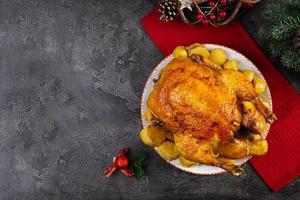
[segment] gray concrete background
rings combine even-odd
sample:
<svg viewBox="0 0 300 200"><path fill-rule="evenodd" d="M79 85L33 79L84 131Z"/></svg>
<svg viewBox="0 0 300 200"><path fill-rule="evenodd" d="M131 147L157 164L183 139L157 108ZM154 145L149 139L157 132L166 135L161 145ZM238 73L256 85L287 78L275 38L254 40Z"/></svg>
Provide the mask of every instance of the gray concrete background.
<svg viewBox="0 0 300 200"><path fill-rule="evenodd" d="M85 199L187 199L195 198L220 199L300 199L300 179L296 180L278 193L272 193L259 177L250 165L246 165L246 175L238 178L227 174L212 176L195 176L181 172L168 165L150 149L143 146L138 137L140 126L139 100L144 83L150 71L163 57L139 24L139 19L150 11L156 3L149 0L46 0L0 0L0 152L0 200L64 199L68 200ZM139 179L125 177L118 172L108 179L103 176L103 170L111 163L111 159L122 146L128 146L133 150L145 151L150 159L146 169L147 176ZM241 19L253 37L257 38L256 32L260 21L260 11L263 3ZM283 70L293 85L299 89L298 74Z"/></svg>

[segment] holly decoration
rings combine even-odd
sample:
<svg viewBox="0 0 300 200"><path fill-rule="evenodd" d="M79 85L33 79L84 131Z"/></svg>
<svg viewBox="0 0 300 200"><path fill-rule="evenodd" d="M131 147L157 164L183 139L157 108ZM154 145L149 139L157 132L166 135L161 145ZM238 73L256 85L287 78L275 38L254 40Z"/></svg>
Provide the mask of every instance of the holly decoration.
<svg viewBox="0 0 300 200"><path fill-rule="evenodd" d="M125 176L130 177L134 176L138 178L143 176L144 174L144 168L146 156L143 152L137 152L139 153L130 154L128 158L127 156L128 152L128 148L123 148L116 157L113 158L113 163L104 171L104 175L107 177L111 176L118 168Z"/></svg>
<svg viewBox="0 0 300 200"><path fill-rule="evenodd" d="M128 152L128 148L123 148L117 156L113 158L113 162L110 167L109 167L104 171L104 175L107 177L111 176L117 169L121 169L119 170L125 175L129 177L132 177L134 174L128 169L129 165L129 161L126 155Z"/></svg>
<svg viewBox="0 0 300 200"><path fill-rule="evenodd" d="M178 16L186 23L191 24L195 24L200 23L198 24L208 25L210 24L214 26L225 25L227 24L235 18L239 12L241 8L249 8L253 7L253 5L262 0L161 0L159 5L161 6L159 10L161 14L161 19L168 21L172 20ZM177 6L175 9L175 4Z"/></svg>
<svg viewBox="0 0 300 200"><path fill-rule="evenodd" d="M133 172L135 177L139 178L143 176L144 176L144 169L146 161L146 157L145 153L141 152L137 152L137 153L130 155L129 160L130 160L130 164L129 169Z"/></svg>

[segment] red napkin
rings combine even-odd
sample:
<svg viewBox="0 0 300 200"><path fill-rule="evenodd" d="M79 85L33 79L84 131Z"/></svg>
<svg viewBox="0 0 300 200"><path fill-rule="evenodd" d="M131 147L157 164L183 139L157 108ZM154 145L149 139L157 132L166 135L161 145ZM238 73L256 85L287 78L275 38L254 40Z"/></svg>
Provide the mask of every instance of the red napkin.
<svg viewBox="0 0 300 200"><path fill-rule="evenodd" d="M226 26L217 28L210 26L189 26L180 21L164 22L159 20L158 10L155 9L141 20L141 24L154 42L165 56L169 55L176 46L181 45L188 45L195 42L204 43L213 43L227 46L240 52L249 58L260 69L267 81L271 91L274 111L278 119L272 126L267 138L269 145L269 150L266 156L254 157L249 161L268 186L274 191L278 191L298 176L300 175L300 97L288 82L282 76L250 37L241 24L237 21Z"/></svg>

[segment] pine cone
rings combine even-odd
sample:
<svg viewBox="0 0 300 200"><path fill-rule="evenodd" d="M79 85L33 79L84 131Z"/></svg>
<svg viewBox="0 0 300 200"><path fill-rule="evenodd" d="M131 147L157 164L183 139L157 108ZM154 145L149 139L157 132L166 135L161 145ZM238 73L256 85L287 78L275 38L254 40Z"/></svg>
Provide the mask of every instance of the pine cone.
<svg viewBox="0 0 300 200"><path fill-rule="evenodd" d="M296 31L295 35L293 39L293 46L299 53L300 51L300 29L299 27Z"/></svg>
<svg viewBox="0 0 300 200"><path fill-rule="evenodd" d="M172 21L178 14L177 8L178 6L178 1L176 0L161 0L159 4L159 11L161 14L160 19L166 21Z"/></svg>

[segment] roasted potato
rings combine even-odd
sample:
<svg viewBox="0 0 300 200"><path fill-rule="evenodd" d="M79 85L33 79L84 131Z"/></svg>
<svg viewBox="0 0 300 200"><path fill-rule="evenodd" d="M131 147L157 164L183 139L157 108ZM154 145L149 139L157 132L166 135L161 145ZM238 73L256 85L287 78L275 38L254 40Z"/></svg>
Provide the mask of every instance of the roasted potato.
<svg viewBox="0 0 300 200"><path fill-rule="evenodd" d="M153 126L155 125L151 125L146 128L142 129L140 133L140 138L143 142L145 145L150 146L158 146L162 144L165 140L165 134L166 130L164 128Z"/></svg>
<svg viewBox="0 0 300 200"><path fill-rule="evenodd" d="M256 155L258 156L266 154L268 150L268 143L266 139L260 139L262 140L258 140L254 142L251 142L249 146L250 146L249 153L252 155Z"/></svg>
<svg viewBox="0 0 300 200"><path fill-rule="evenodd" d="M256 76L254 76L253 80L253 84L254 88L257 93L262 93L266 90L266 86L267 86L265 81L262 79Z"/></svg>
<svg viewBox="0 0 300 200"><path fill-rule="evenodd" d="M179 159L180 163L184 166L189 167L197 164L199 163L194 162L190 160L189 160L181 155L180 154Z"/></svg>
<svg viewBox="0 0 300 200"><path fill-rule="evenodd" d="M188 56L190 56L194 54L196 55L200 55L204 58L209 58L210 54L208 50L203 46L197 46L188 50Z"/></svg>
<svg viewBox="0 0 300 200"><path fill-rule="evenodd" d="M194 43L192 44L186 47L188 48L186 48L188 51L196 47L200 46L205 48L203 44L198 43Z"/></svg>
<svg viewBox="0 0 300 200"><path fill-rule="evenodd" d="M253 71L249 70L245 70L244 72L243 70L243 73L248 81L252 82L253 79L255 75Z"/></svg>
<svg viewBox="0 0 300 200"><path fill-rule="evenodd" d="M173 51L172 55L176 58L186 58L187 56L187 52L184 46L177 46Z"/></svg>
<svg viewBox="0 0 300 200"><path fill-rule="evenodd" d="M213 49L210 54L210 60L211 60L215 63L219 65L223 65L226 61L227 59L227 55L225 51L221 49L217 48L215 49Z"/></svg>
<svg viewBox="0 0 300 200"><path fill-rule="evenodd" d="M152 140L149 136L147 132L147 128L145 128L141 130L140 133L140 138L144 144L151 147L154 146L154 142Z"/></svg>
<svg viewBox="0 0 300 200"><path fill-rule="evenodd" d="M168 160L172 160L176 159L180 155L179 151L178 151L176 146L175 143L169 141L165 141L164 143L160 145L157 149L157 151L161 157L162 156L164 159Z"/></svg>
<svg viewBox="0 0 300 200"><path fill-rule="evenodd" d="M223 66L224 69L237 70L238 70L237 64L235 60L228 60Z"/></svg>

